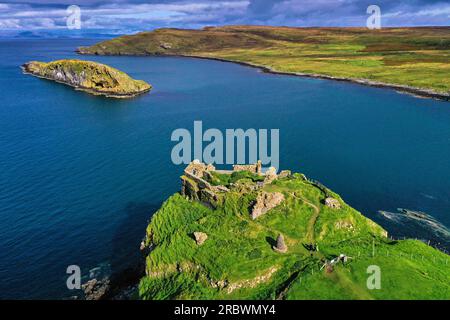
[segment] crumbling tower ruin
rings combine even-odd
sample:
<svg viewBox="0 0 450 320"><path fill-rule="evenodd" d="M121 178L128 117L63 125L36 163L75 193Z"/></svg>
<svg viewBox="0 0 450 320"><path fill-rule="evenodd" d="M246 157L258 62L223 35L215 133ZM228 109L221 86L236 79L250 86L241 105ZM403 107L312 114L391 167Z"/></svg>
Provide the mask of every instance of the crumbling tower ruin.
<svg viewBox="0 0 450 320"><path fill-rule="evenodd" d="M288 249L285 243L284 238L282 234L279 234L277 238L277 242L276 246L273 246L273 249L278 252L283 253L287 252Z"/></svg>

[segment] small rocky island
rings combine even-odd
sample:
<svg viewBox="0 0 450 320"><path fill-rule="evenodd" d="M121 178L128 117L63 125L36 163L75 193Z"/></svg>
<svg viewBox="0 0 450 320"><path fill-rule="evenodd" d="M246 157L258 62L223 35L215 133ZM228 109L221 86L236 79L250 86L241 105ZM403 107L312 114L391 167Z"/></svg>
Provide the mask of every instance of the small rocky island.
<svg viewBox="0 0 450 320"><path fill-rule="evenodd" d="M73 87L80 90L96 95L103 95L107 97L118 98L130 98L147 92L151 90L152 86L144 81L133 79L125 73L109 66L95 62L80 60L58 60L46 63L46 62L31 61L22 66L24 73L59 82Z"/></svg>
<svg viewBox="0 0 450 320"><path fill-rule="evenodd" d="M195 161L188 165L181 177L181 191L170 197L153 216L147 228L141 247L145 260L145 275L140 282L138 295L140 299L450 299L450 272L448 255L418 240L398 240L391 238L383 228L345 203L342 198L319 182L308 178L304 175L286 170L279 173L273 167L262 173L261 162L251 165L235 165L232 170L218 170L212 165ZM380 278L375 272L381 272Z"/></svg>

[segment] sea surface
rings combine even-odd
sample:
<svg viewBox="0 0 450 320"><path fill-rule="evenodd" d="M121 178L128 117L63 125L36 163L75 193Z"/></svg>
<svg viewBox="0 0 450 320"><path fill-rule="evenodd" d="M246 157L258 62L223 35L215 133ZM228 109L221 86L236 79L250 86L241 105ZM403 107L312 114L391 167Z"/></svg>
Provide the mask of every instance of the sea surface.
<svg viewBox="0 0 450 320"><path fill-rule="evenodd" d="M178 128L193 129L194 120L202 120L204 128L280 129L280 168L304 173L341 194L345 201L388 229L394 237L416 237L448 249L450 240L441 232L450 226L450 103L414 97L387 89L373 88L347 83L263 73L257 69L230 63L198 59L169 57L120 57L78 56L73 52L77 46L91 44L98 40L81 39L0 40L0 298L66 298L80 294L66 288L66 266L79 265L85 278L122 269L135 263L148 220L166 198L179 190L183 167L171 162L171 132ZM129 100L114 100L82 93L64 85L22 74L19 65L31 60L48 60L77 57L107 63L151 84L155 87L151 93ZM396 208L424 212L440 225L437 230L432 223L409 223Z"/></svg>

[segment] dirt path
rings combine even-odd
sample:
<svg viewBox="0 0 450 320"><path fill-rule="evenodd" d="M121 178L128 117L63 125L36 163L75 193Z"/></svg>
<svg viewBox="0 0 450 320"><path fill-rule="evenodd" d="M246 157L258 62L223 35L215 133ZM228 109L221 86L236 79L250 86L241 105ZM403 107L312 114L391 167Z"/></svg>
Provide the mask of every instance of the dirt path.
<svg viewBox="0 0 450 320"><path fill-rule="evenodd" d="M315 241L314 229L315 225L320 213L320 209L314 204L310 202L300 195L293 193L292 196L300 200L312 208L313 208L314 212L309 221L308 220L307 231L307 238L309 243L314 243Z"/></svg>

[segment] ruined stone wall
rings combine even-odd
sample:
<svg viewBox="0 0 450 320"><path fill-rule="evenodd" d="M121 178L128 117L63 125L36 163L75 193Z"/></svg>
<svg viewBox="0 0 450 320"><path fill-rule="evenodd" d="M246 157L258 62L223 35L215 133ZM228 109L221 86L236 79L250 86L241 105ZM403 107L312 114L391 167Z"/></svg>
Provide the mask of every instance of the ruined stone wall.
<svg viewBox="0 0 450 320"><path fill-rule="evenodd" d="M181 194L188 197L193 200L197 200L210 205L216 207L220 199L220 193L230 191L224 186L212 186L206 179L210 175L212 171L215 171L215 167L211 165L207 165L199 162L200 161L192 161L185 170L184 174L181 178L182 184Z"/></svg>
<svg viewBox="0 0 450 320"><path fill-rule="evenodd" d="M194 160L186 167L185 172L202 179L205 177L205 173L213 171L215 171L215 167L213 165L209 164L207 165L198 161L199 160Z"/></svg>
<svg viewBox="0 0 450 320"><path fill-rule="evenodd" d="M253 173L260 174L262 173L262 165L261 161L259 161L255 164L245 165L233 165L233 171L249 171Z"/></svg>

